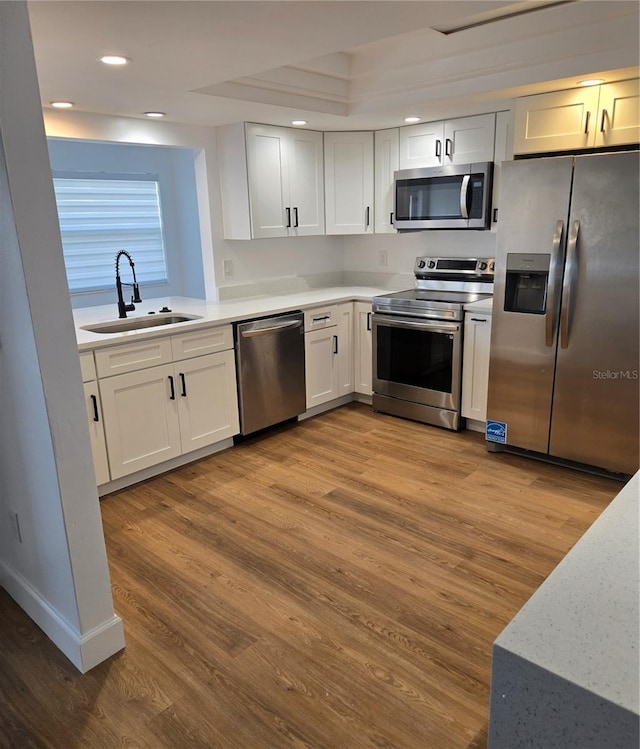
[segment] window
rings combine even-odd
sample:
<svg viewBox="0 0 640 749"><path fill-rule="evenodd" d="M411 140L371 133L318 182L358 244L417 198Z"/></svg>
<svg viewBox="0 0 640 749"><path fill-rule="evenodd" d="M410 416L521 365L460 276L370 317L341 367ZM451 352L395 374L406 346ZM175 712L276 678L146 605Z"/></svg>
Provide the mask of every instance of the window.
<svg viewBox="0 0 640 749"><path fill-rule="evenodd" d="M137 279L140 284L167 283L167 275L158 182L154 176L141 175L120 177L66 176L55 176L53 180L58 212L67 277L70 292L83 292L113 287L115 271L114 262L117 251L125 249L133 256Z"/></svg>

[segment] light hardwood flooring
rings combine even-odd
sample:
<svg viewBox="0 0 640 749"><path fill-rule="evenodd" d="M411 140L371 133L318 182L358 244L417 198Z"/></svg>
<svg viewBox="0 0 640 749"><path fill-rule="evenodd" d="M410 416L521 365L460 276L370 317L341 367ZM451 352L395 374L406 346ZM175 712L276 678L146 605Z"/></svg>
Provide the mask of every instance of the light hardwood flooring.
<svg viewBox="0 0 640 749"><path fill-rule="evenodd" d="M485 747L492 641L622 487L616 482L506 454L487 454L482 436L471 432L454 433L379 414L358 403L248 440L230 450L106 497L101 504L116 610L123 618L128 648L82 677L1 589L0 596L0 748L115 749L480 749Z"/></svg>

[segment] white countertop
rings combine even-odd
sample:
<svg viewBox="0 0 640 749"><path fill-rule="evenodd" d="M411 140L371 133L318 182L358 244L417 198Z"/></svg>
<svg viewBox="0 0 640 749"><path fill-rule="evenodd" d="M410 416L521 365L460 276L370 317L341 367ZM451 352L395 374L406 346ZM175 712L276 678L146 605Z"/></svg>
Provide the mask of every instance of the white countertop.
<svg viewBox="0 0 640 749"><path fill-rule="evenodd" d="M640 472L632 478L495 641L496 645L555 675L637 715L640 711L639 696L639 656L638 647L640 626L639 605L640 577L639 566Z"/></svg>
<svg viewBox="0 0 640 749"><path fill-rule="evenodd" d="M476 302L472 302L464 305L464 311L473 311L481 313L486 313L491 314L493 305L493 297L488 297L490 298L483 299Z"/></svg>
<svg viewBox="0 0 640 749"><path fill-rule="evenodd" d="M83 326L97 323L117 320L117 306L115 300L113 304L75 309L73 314L79 351L88 350L122 343L195 330L204 326L228 324L237 321L295 310L342 302L355 301L369 302L373 296L389 293L388 289L355 286L308 290L303 292L277 296L268 296L214 303L209 301L182 297L155 298L136 305L136 310L127 314L128 319L148 316L149 312L158 312L165 306L173 312L200 316L197 320L137 330L105 334L82 330Z"/></svg>

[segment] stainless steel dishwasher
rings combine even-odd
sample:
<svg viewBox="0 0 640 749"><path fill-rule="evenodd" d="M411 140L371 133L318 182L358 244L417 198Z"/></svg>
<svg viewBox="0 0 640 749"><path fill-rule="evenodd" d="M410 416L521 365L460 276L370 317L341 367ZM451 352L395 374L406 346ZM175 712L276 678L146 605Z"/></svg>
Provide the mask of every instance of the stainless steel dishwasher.
<svg viewBox="0 0 640 749"><path fill-rule="evenodd" d="M272 425L295 417L306 410L304 335L304 317L302 312L297 312L235 324L235 334L241 434L247 435Z"/></svg>

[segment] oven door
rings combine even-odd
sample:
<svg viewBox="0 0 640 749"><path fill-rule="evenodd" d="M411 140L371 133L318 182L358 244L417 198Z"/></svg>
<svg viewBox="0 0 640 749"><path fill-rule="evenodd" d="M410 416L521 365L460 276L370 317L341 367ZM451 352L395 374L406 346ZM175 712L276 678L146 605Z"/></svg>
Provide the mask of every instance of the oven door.
<svg viewBox="0 0 640 749"><path fill-rule="evenodd" d="M460 322L449 322L410 317L377 314L372 315L373 327L373 389L374 393L404 400L409 402L458 411L460 406L461 390L461 368L462 328Z"/></svg>

